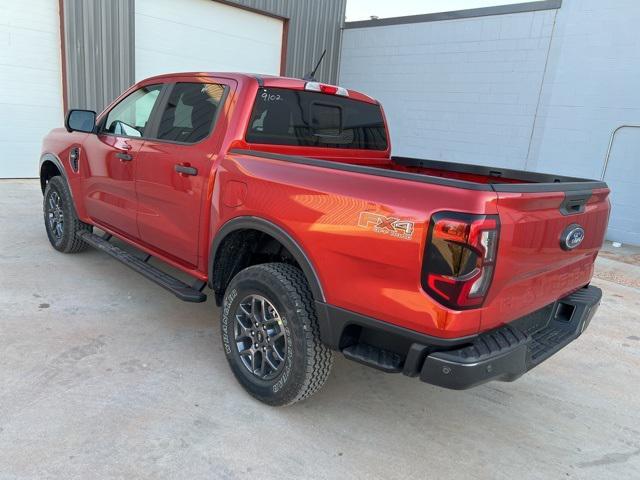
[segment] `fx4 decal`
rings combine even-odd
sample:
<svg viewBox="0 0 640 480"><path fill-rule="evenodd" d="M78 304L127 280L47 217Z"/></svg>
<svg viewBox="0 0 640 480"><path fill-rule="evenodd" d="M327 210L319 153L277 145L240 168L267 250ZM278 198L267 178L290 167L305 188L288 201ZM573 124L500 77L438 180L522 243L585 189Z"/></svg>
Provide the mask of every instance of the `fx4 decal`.
<svg viewBox="0 0 640 480"><path fill-rule="evenodd" d="M401 239L410 240L412 237L414 230L414 222L393 217L389 217L371 212L360 212L358 222L358 226L372 230L377 233L390 235Z"/></svg>

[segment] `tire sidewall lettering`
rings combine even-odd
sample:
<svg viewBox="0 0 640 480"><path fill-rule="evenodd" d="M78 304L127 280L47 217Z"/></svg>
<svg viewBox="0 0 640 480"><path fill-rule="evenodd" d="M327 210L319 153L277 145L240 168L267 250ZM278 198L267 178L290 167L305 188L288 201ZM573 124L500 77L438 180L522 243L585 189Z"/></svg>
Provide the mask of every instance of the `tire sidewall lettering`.
<svg viewBox="0 0 640 480"><path fill-rule="evenodd" d="M282 389L286 385L289 378L290 378L293 362L293 342L292 342L290 329L288 325L287 316L283 315L281 318L283 326L282 325L289 347L286 352L285 366L281 375L277 382L272 386L272 390L275 394Z"/></svg>
<svg viewBox="0 0 640 480"><path fill-rule="evenodd" d="M250 266L236 273L226 288L223 304L219 311L221 336L226 358L235 377L248 393L261 402L274 406L290 405L306 398L319 389L327 378L332 362L331 352L321 343L318 331L315 327L314 305L302 272L292 266L275 262ZM279 327L287 345L278 375L266 381L252 371L242 359L235 338L241 299L253 295L259 295L268 300L280 315Z"/></svg>
<svg viewBox="0 0 640 480"><path fill-rule="evenodd" d="M234 327L229 325L229 315L233 302L238 295L237 289L232 289L226 296L224 302L222 320L221 319L222 336L224 348L227 355L231 355L231 346L229 336L229 329Z"/></svg>

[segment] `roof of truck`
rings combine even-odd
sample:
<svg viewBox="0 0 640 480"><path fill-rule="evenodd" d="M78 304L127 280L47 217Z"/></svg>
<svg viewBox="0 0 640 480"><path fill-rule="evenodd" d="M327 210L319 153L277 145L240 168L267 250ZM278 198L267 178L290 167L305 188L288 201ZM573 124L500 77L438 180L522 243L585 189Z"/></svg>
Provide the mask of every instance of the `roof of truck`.
<svg viewBox="0 0 640 480"><path fill-rule="evenodd" d="M240 84L245 84L249 82L256 82L261 87L282 88L303 90L308 81L298 78L270 75L241 72L175 72L153 76L142 80L137 83L147 84L157 80L162 81L166 81L176 77L221 78L225 78L237 81ZM355 90L347 89L349 93L349 98L370 103L378 104L378 101L367 95Z"/></svg>

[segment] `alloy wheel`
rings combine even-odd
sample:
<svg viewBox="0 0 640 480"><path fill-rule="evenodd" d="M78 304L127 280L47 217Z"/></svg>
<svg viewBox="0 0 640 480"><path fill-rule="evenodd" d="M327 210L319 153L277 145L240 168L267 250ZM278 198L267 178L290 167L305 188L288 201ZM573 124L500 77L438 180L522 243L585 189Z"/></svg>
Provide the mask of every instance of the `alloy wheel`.
<svg viewBox="0 0 640 480"><path fill-rule="evenodd" d="M62 201L60 196L57 191L52 191L48 197L47 206L47 218L50 232L56 240L60 240L64 233L64 213L62 207Z"/></svg>
<svg viewBox="0 0 640 480"><path fill-rule="evenodd" d="M253 294L247 296L239 303L235 313L235 320L234 331L237 350L244 367L255 376L265 381L273 380L284 368L288 344L280 314L269 300L259 295Z"/></svg>

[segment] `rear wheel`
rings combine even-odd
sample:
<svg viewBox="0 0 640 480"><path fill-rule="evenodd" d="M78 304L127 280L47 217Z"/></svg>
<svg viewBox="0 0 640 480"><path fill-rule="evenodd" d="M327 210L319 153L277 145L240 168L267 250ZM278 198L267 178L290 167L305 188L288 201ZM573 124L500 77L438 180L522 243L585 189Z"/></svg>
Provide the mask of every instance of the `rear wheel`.
<svg viewBox="0 0 640 480"><path fill-rule="evenodd" d="M65 180L59 176L55 176L49 180L45 188L43 205L44 221L47 235L52 246L57 250L64 253L76 253L84 250L89 246L75 233L81 230L92 231L92 226L79 220L75 211L70 190Z"/></svg>
<svg viewBox="0 0 640 480"><path fill-rule="evenodd" d="M234 277L226 291L222 311L221 328L224 347L228 362L236 378L250 394L264 403L275 406L289 405L305 399L320 389L328 377L332 366L333 354L320 340L319 329L313 299L305 278L299 269L288 264L271 263L247 267Z"/></svg>

